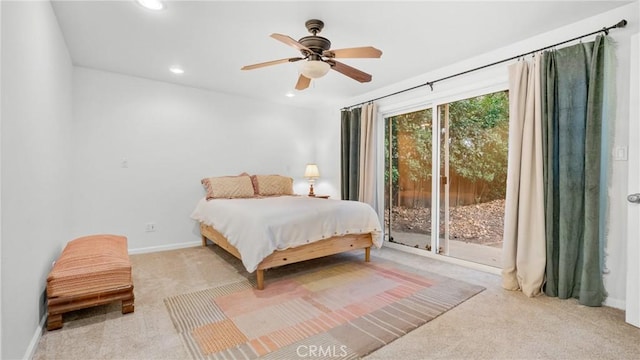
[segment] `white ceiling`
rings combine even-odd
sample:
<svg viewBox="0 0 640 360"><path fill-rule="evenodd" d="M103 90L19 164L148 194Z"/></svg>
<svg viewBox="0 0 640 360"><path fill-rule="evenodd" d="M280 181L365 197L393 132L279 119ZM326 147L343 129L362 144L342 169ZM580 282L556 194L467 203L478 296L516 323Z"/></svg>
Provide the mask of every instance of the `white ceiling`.
<svg viewBox="0 0 640 360"><path fill-rule="evenodd" d="M228 93L309 107L351 98L473 56L483 53L626 4L630 1L439 1L350 1L166 1L166 9L156 12L141 7L134 1L56 1L53 6L75 65ZM343 62L373 75L372 82L362 84L333 71L323 78L313 81L309 89L300 92L294 89L298 74L298 64L288 63L247 71L239 70L244 65L300 55L296 50L269 37L270 33L282 33L297 39L309 35L303 23L312 17L325 21L325 29L319 34L331 40L333 49L372 45L384 51L381 59L342 59ZM169 72L168 67L178 64L184 68L185 74L178 76ZM297 95L292 98L284 97L289 91Z"/></svg>

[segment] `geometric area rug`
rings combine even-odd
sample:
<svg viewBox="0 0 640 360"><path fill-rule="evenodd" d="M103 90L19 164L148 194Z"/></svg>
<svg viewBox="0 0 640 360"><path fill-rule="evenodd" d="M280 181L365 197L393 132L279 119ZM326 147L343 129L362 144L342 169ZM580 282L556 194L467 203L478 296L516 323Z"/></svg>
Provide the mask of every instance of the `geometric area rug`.
<svg viewBox="0 0 640 360"><path fill-rule="evenodd" d="M247 280L163 299L175 327L186 347L194 359L294 359L306 358L357 359L391 342L433 319L482 291L483 287L431 273L405 271L392 263L351 261L322 267L306 272L269 280L263 290L256 290L253 283Z"/></svg>

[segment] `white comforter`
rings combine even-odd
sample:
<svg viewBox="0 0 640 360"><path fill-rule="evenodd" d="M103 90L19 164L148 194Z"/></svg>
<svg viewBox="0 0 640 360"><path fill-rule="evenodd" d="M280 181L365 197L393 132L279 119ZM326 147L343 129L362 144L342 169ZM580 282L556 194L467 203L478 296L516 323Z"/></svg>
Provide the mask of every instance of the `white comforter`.
<svg viewBox="0 0 640 360"><path fill-rule="evenodd" d="M304 196L282 196L278 197L243 199L228 199L200 200L192 214L191 218L212 226L226 238L240 252L243 264L249 272L254 272L261 261L276 250L291 248L338 235L372 233L372 238L375 246L380 247L382 243L382 229L377 215L371 206L362 202L312 198Z"/></svg>

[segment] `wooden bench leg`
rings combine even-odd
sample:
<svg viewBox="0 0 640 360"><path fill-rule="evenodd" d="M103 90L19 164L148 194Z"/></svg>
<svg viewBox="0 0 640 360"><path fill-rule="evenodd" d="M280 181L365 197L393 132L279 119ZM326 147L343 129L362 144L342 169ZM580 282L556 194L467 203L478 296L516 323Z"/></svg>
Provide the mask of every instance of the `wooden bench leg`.
<svg viewBox="0 0 640 360"><path fill-rule="evenodd" d="M52 314L48 315L47 324L47 330L50 330L49 331L58 329L62 328L63 323L62 322L62 314L57 314L51 315Z"/></svg>
<svg viewBox="0 0 640 360"><path fill-rule="evenodd" d="M256 271L257 289L259 290L263 290L264 288L264 270L260 269Z"/></svg>
<svg viewBox="0 0 640 360"><path fill-rule="evenodd" d="M202 246L205 247L207 246L207 238L203 235L201 235L202 241Z"/></svg>
<svg viewBox="0 0 640 360"><path fill-rule="evenodd" d="M365 262L370 262L370 252L371 248L370 247L366 247L365 250Z"/></svg>
<svg viewBox="0 0 640 360"><path fill-rule="evenodd" d="M132 294L131 298L122 300L122 314L126 314L129 313L134 312L134 298Z"/></svg>

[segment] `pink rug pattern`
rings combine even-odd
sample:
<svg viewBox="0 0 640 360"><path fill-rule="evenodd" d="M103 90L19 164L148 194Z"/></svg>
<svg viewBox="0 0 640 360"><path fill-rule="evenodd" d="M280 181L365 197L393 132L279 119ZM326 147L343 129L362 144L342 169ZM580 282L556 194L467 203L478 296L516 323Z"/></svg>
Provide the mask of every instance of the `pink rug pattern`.
<svg viewBox="0 0 640 360"><path fill-rule="evenodd" d="M321 358L357 359L394 340L452 308L481 291L482 287L432 274L421 275L400 269L389 263L344 262L269 281L268 276L265 289L261 291L255 289L252 283L245 281L168 298L164 300L175 327L194 359Z"/></svg>

